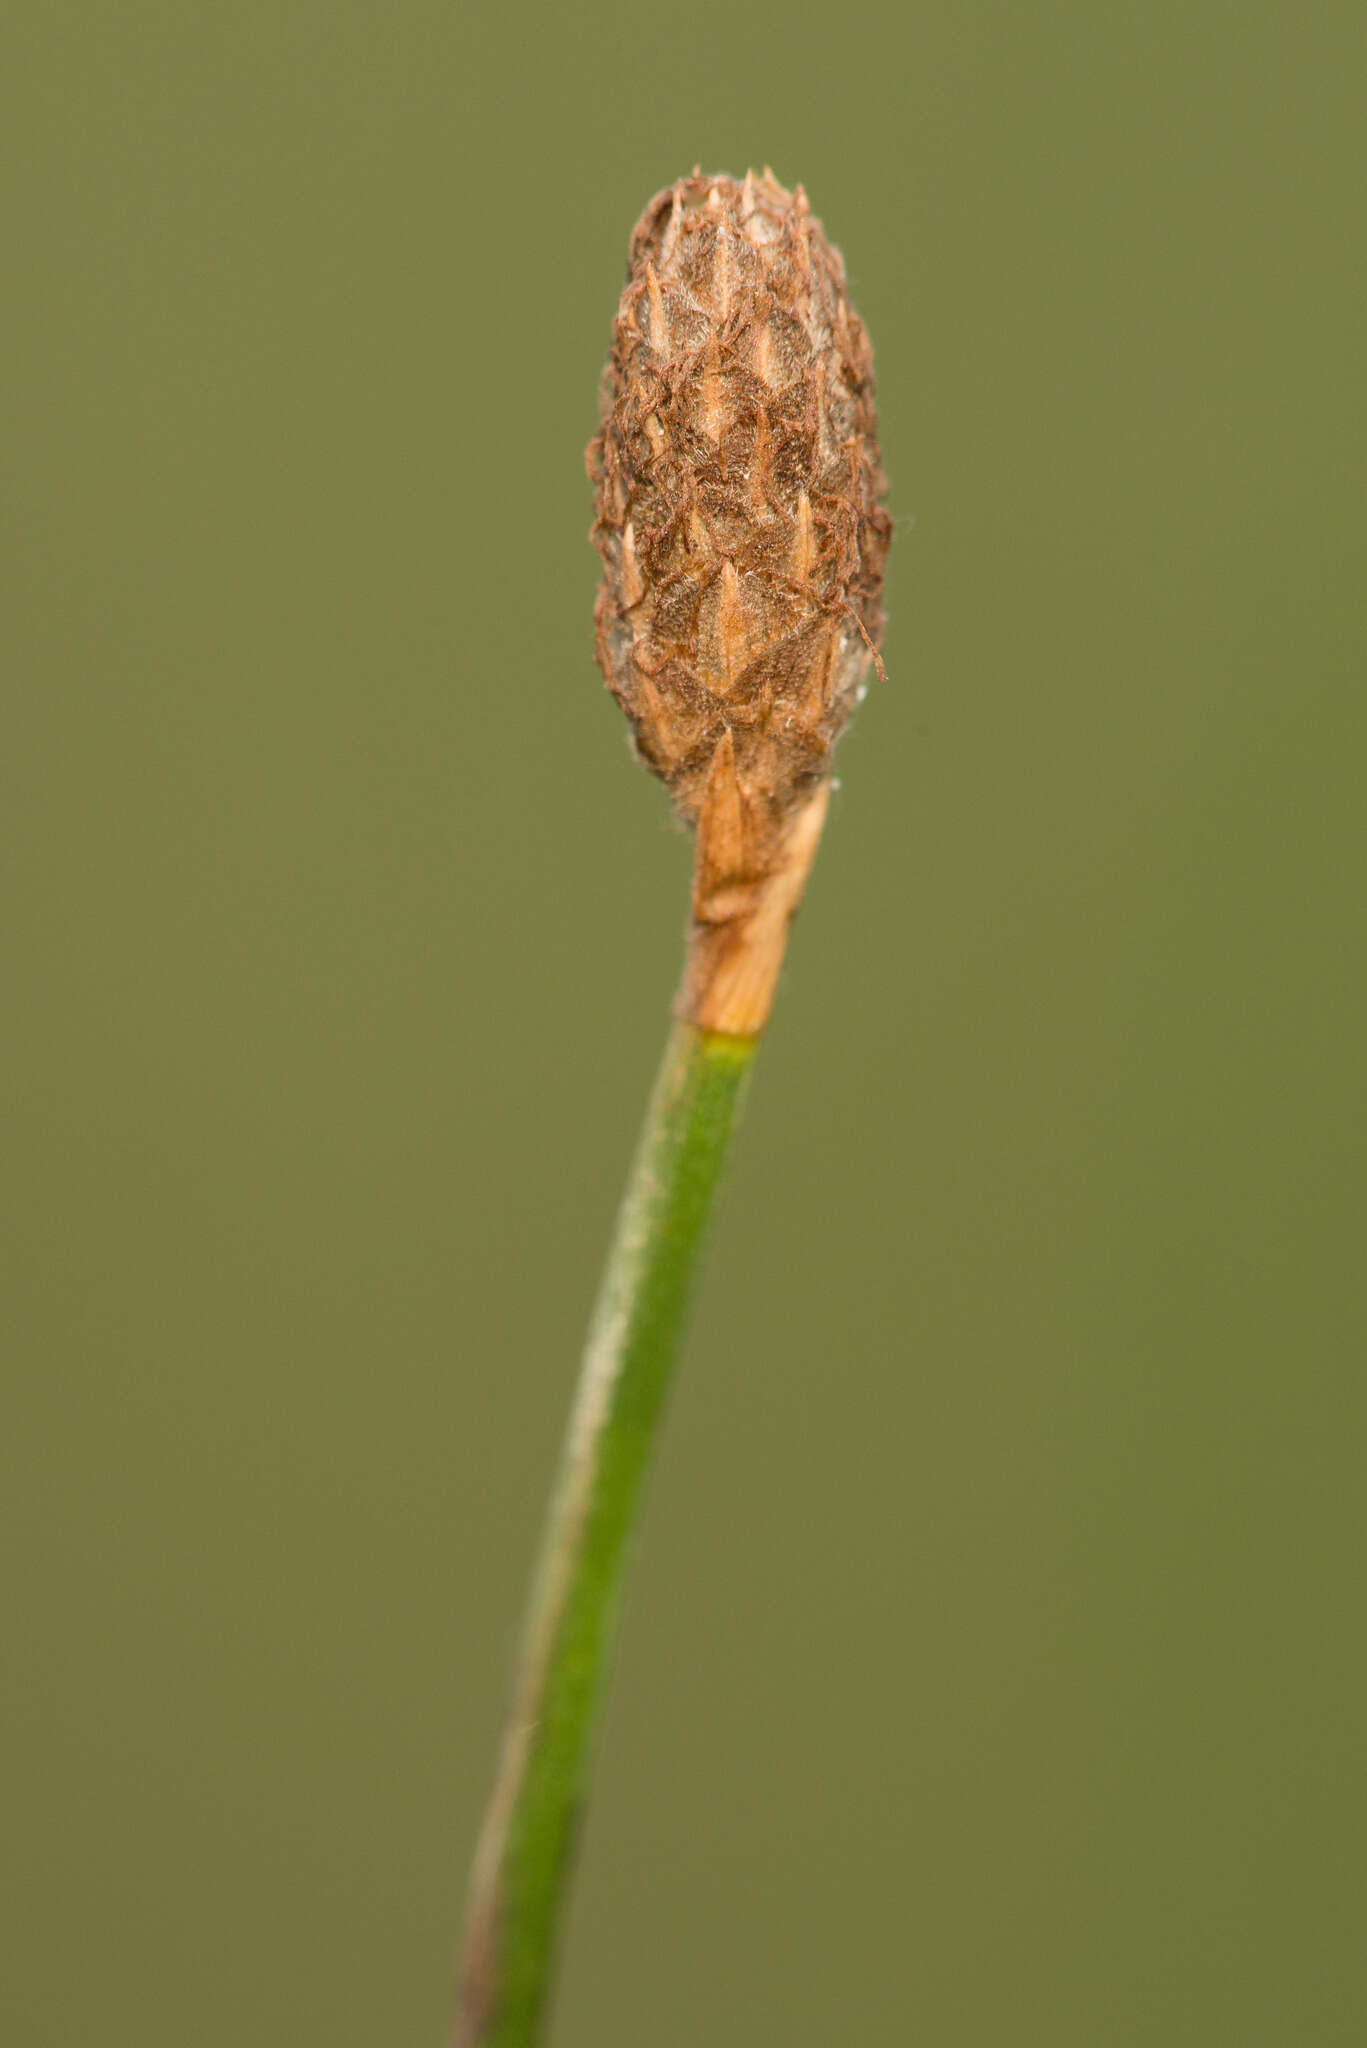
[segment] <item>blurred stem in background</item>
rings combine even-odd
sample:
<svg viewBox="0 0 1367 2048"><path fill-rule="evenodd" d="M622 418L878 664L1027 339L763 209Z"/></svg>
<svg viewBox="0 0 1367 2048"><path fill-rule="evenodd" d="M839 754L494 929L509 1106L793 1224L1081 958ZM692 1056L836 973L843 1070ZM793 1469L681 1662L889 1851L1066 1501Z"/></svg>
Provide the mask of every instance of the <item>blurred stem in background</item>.
<svg viewBox="0 0 1367 2048"><path fill-rule="evenodd" d="M597 1713L607 1671L631 1526L685 1323L701 1242L758 1037L715 1032L682 1021L674 1025L650 1104L591 1326L534 1590L499 1768L476 1856L461 1969L456 2048L525 2048L537 2038L544 2017L557 1923L564 1899Z"/></svg>

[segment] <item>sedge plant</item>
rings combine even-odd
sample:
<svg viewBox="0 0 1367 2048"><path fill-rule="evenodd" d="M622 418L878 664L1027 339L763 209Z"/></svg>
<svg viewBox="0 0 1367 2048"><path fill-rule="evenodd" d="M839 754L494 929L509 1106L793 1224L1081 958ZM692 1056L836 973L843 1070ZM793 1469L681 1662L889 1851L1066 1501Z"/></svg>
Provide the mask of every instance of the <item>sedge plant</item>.
<svg viewBox="0 0 1367 2048"><path fill-rule="evenodd" d="M596 610L597 660L628 719L637 756L664 781L696 844L690 928L676 1014L607 1260L552 1502L496 1778L477 1850L460 1969L456 2048L532 2048L544 2025L556 1927L563 1903L630 1535L685 1320L702 1240L748 1072L768 1018L788 935L826 819L833 747L880 656L882 575L891 532L876 436L871 348L846 294L843 264L798 188L789 193L772 176L708 177L696 171L656 196L637 224L600 397L601 424L588 452L603 573Z"/></svg>

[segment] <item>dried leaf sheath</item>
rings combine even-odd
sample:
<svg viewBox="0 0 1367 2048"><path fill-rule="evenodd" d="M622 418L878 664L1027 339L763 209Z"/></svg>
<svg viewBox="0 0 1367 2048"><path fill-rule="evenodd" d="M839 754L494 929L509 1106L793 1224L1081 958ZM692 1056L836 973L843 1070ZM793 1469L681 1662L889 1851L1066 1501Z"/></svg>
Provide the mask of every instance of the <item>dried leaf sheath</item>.
<svg viewBox="0 0 1367 2048"><path fill-rule="evenodd" d="M680 816L697 830L693 936L679 1009L708 1029L753 1034L765 1023L786 936L822 826L833 746L858 698L884 623L879 598L890 530L875 431L871 350L846 296L842 260L810 213L801 186L791 195L767 171L762 179L689 176L653 199L638 223L601 394L602 425L588 453L597 492L596 543L605 567L596 610L597 654L608 684L628 715L640 757L667 782Z"/></svg>

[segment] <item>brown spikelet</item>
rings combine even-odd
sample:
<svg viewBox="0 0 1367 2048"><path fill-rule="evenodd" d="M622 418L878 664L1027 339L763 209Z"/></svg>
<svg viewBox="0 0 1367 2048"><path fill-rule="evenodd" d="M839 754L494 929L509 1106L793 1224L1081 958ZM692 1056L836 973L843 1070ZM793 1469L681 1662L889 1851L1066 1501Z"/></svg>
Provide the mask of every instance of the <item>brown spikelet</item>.
<svg viewBox="0 0 1367 2048"><path fill-rule="evenodd" d="M767 172L743 181L694 173L655 197L637 225L601 393L602 425L587 454L598 497L594 539L605 566L596 609L597 654L609 687L629 716L638 753L668 785L680 817L698 830L693 946L681 1001L682 1013L712 1029L754 1031L764 1023L790 919L820 832L833 746L860 694L884 627L879 599L890 532L876 438L871 348L845 293L843 265L798 189L791 194Z"/></svg>

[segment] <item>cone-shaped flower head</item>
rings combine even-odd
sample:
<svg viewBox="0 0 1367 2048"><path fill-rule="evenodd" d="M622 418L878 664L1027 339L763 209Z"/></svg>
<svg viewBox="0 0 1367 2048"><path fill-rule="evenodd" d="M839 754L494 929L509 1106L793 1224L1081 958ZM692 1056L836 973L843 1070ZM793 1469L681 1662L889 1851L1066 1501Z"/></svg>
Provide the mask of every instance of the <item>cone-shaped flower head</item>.
<svg viewBox="0 0 1367 2048"><path fill-rule="evenodd" d="M594 539L605 566L596 609L598 662L630 721L638 754L668 785L681 818L697 828L692 938L680 1014L711 1029L753 1033L766 1018L788 928L822 827L833 746L861 693L884 626L879 598L890 532L875 430L871 348L846 295L843 265L798 188L791 194L766 171L762 179L693 174L656 196L638 222L600 396L602 424L587 454L598 497Z"/></svg>
<svg viewBox="0 0 1367 2048"><path fill-rule="evenodd" d="M639 755L668 783L682 818L696 823L717 747L729 733L757 863L764 866L765 844L829 769L832 747L857 700L884 622L879 599L890 529L876 439L871 350L846 294L843 265L798 188L791 194L766 171L762 179L692 175L656 196L638 223L601 394L602 424L588 454L598 493L595 541L605 565L596 613L598 657L609 685L630 718Z"/></svg>

